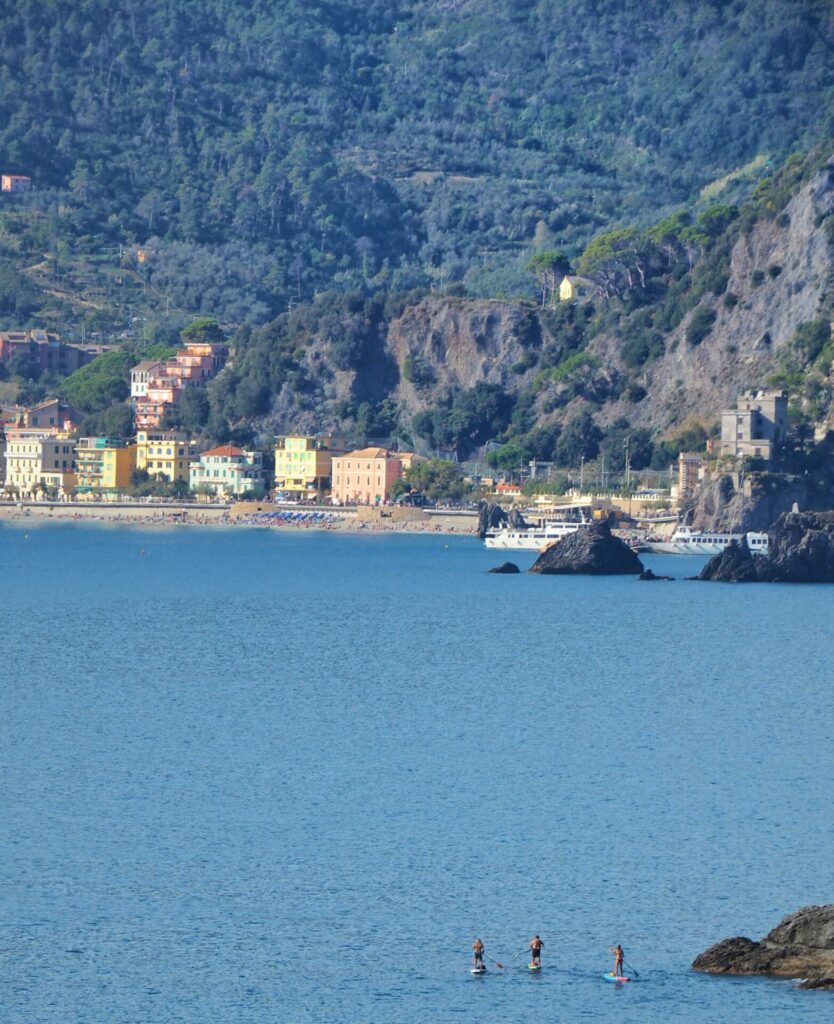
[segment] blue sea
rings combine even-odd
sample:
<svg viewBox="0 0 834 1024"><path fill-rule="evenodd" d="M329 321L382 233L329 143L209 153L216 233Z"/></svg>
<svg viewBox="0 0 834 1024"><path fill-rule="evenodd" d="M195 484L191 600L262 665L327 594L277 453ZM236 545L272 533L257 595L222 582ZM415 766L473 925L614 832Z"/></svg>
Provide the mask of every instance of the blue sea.
<svg viewBox="0 0 834 1024"><path fill-rule="evenodd" d="M699 976L689 969L695 954L728 935L760 936L800 905L834 901L834 742L834 588L716 585L682 581L701 561L649 555L645 561L677 582L487 575L500 558L469 536L359 536L238 529L152 531L76 526L0 528L2 699L0 719L0 1022L12 1024L454 1024L690 1022L697 1024L831 1022L834 993L797 991L791 982ZM605 983L610 947L619 941L640 980L626 987ZM477 935L505 969L472 978L468 950ZM525 947L536 932L545 940L542 974L527 971Z"/></svg>

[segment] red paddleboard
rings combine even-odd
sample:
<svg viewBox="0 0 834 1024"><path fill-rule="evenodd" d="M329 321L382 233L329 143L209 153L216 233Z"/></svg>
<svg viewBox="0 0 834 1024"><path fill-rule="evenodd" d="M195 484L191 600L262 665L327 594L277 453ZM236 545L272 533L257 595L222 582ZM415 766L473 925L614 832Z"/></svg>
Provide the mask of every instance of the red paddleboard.
<svg viewBox="0 0 834 1024"><path fill-rule="evenodd" d="M623 976L618 976L613 974L613 972L609 972L604 974L604 978L608 981L620 983L624 983L632 981L631 977Z"/></svg>

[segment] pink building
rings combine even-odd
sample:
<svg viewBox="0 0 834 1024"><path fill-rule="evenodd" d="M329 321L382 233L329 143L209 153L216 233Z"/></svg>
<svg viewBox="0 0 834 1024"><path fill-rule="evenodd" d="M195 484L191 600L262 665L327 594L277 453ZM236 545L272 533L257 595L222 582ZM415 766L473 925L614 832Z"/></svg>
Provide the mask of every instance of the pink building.
<svg viewBox="0 0 834 1024"><path fill-rule="evenodd" d="M399 456L384 448L367 448L350 452L342 456L334 456L332 460L332 499L337 503L380 504L390 500L390 486L403 475L403 462Z"/></svg>
<svg viewBox="0 0 834 1024"><path fill-rule="evenodd" d="M226 346L203 343L189 343L172 358L160 364L156 370L150 373L146 393L136 398L136 427L145 431L159 426L167 409L178 404L186 387L205 387L224 366L228 355Z"/></svg>

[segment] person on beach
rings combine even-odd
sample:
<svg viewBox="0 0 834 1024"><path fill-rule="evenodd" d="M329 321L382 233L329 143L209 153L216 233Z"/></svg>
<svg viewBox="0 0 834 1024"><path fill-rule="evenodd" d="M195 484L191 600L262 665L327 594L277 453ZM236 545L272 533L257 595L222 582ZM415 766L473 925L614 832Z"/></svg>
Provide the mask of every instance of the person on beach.
<svg viewBox="0 0 834 1024"><path fill-rule="evenodd" d="M473 956L473 968L484 968L484 962L483 958L484 954L484 945L480 938L476 938L472 946Z"/></svg>
<svg viewBox="0 0 834 1024"><path fill-rule="evenodd" d="M530 947L532 955L532 964L540 966L541 964L541 954L543 943L539 936L536 934L530 943Z"/></svg>
<svg viewBox="0 0 834 1024"><path fill-rule="evenodd" d="M620 944L618 944L614 947L610 947L609 952L614 954L615 960L614 971L613 973L615 977L623 977L623 969L624 955L623 950Z"/></svg>

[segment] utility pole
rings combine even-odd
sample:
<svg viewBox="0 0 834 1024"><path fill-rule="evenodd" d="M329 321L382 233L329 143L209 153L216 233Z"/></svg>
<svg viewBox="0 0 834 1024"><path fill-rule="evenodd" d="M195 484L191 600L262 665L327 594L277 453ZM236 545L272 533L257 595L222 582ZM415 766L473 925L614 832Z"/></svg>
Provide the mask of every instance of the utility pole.
<svg viewBox="0 0 834 1024"><path fill-rule="evenodd" d="M624 442L625 454L625 481L626 489L630 491L630 436L627 436Z"/></svg>
<svg viewBox="0 0 834 1024"><path fill-rule="evenodd" d="M584 494L584 464L585 458L582 454L580 465L580 494Z"/></svg>

